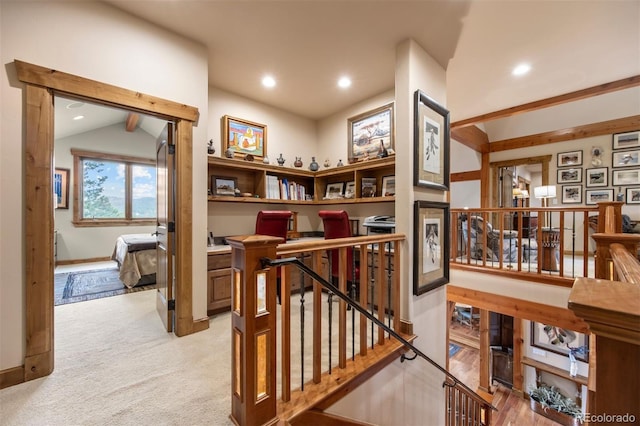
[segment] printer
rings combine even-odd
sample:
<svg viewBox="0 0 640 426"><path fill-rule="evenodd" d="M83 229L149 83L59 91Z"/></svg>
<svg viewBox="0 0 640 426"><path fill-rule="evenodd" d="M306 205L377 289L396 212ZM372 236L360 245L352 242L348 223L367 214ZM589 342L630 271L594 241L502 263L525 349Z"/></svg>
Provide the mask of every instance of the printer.
<svg viewBox="0 0 640 426"><path fill-rule="evenodd" d="M395 216L381 215L377 216L372 216L366 217L362 225L367 228L367 235L372 234L386 234L395 232Z"/></svg>

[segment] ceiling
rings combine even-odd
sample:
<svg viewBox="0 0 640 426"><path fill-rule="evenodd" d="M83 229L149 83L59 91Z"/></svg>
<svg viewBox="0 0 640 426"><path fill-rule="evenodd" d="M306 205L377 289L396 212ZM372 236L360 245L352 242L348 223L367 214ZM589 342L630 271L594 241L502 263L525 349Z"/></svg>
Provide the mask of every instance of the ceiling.
<svg viewBox="0 0 640 426"><path fill-rule="evenodd" d="M114 6L204 45L209 54L209 84L214 86L311 119L321 119L394 87L396 46L410 37L421 46L447 71L447 107L454 121L640 74L640 0L553 1L501 0L427 0L421 1L371 0L192 0L150 1L104 0ZM515 78L510 75L512 67L523 61L531 64L532 70L527 76ZM276 88L264 89L259 83L264 73L271 73L277 80ZM342 74L351 76L353 84L348 91L338 89L335 82Z"/></svg>

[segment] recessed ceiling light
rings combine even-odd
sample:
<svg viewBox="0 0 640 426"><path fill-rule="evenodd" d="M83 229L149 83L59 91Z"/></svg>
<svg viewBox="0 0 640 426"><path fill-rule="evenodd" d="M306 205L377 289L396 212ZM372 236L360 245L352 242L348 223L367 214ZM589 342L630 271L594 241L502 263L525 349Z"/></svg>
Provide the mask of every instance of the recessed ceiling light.
<svg viewBox="0 0 640 426"><path fill-rule="evenodd" d="M84 119L84 116L83 115L79 115L74 117L73 116L73 120L80 120Z"/></svg>
<svg viewBox="0 0 640 426"><path fill-rule="evenodd" d="M84 104L83 102L72 102L65 107L68 109L75 109L80 108L85 105Z"/></svg>
<svg viewBox="0 0 640 426"><path fill-rule="evenodd" d="M351 86L352 83L350 78L343 76L338 81L338 86L341 88L345 89Z"/></svg>
<svg viewBox="0 0 640 426"><path fill-rule="evenodd" d="M512 70L512 75L517 76L521 76L526 74L531 70L531 66L527 63L523 63L518 65Z"/></svg>
<svg viewBox="0 0 640 426"><path fill-rule="evenodd" d="M266 76L264 76L262 80L262 83L264 87L271 88L275 86L276 85L276 81L275 80L272 76L268 75Z"/></svg>

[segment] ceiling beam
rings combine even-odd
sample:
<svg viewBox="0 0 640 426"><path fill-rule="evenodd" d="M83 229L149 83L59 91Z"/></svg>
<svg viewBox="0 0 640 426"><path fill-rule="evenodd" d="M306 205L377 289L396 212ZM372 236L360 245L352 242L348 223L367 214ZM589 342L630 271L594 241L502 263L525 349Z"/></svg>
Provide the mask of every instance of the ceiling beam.
<svg viewBox="0 0 640 426"><path fill-rule="evenodd" d="M489 139L487 134L476 126L472 125L458 128L451 128L451 138L474 150L474 151L482 153L489 152Z"/></svg>
<svg viewBox="0 0 640 426"><path fill-rule="evenodd" d="M139 113L129 112L126 118L125 125L125 130L128 132L132 132L136 130L137 124L139 120Z"/></svg>
<svg viewBox="0 0 640 426"><path fill-rule="evenodd" d="M508 117L526 112L558 105L591 97L605 94L616 91L635 87L640 85L640 75L636 75L631 77L599 85L569 93L548 98L481 115L463 120L458 121L451 123L451 129L468 126L479 123Z"/></svg>
<svg viewBox="0 0 640 426"><path fill-rule="evenodd" d="M492 142L489 147L491 152L496 152L520 148L525 148L566 141L586 138L596 136L632 131L640 129L640 115L628 117L569 128L525 136Z"/></svg>

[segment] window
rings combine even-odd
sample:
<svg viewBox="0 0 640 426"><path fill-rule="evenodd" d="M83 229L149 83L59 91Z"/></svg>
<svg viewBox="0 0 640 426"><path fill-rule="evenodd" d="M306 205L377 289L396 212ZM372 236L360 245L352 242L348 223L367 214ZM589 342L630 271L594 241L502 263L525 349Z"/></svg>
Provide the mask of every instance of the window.
<svg viewBox="0 0 640 426"><path fill-rule="evenodd" d="M141 225L156 224L156 166L154 160L110 154L98 153L86 151L71 150L74 160L74 191L77 196L74 206L74 223L78 226L116 226L132 224Z"/></svg>

